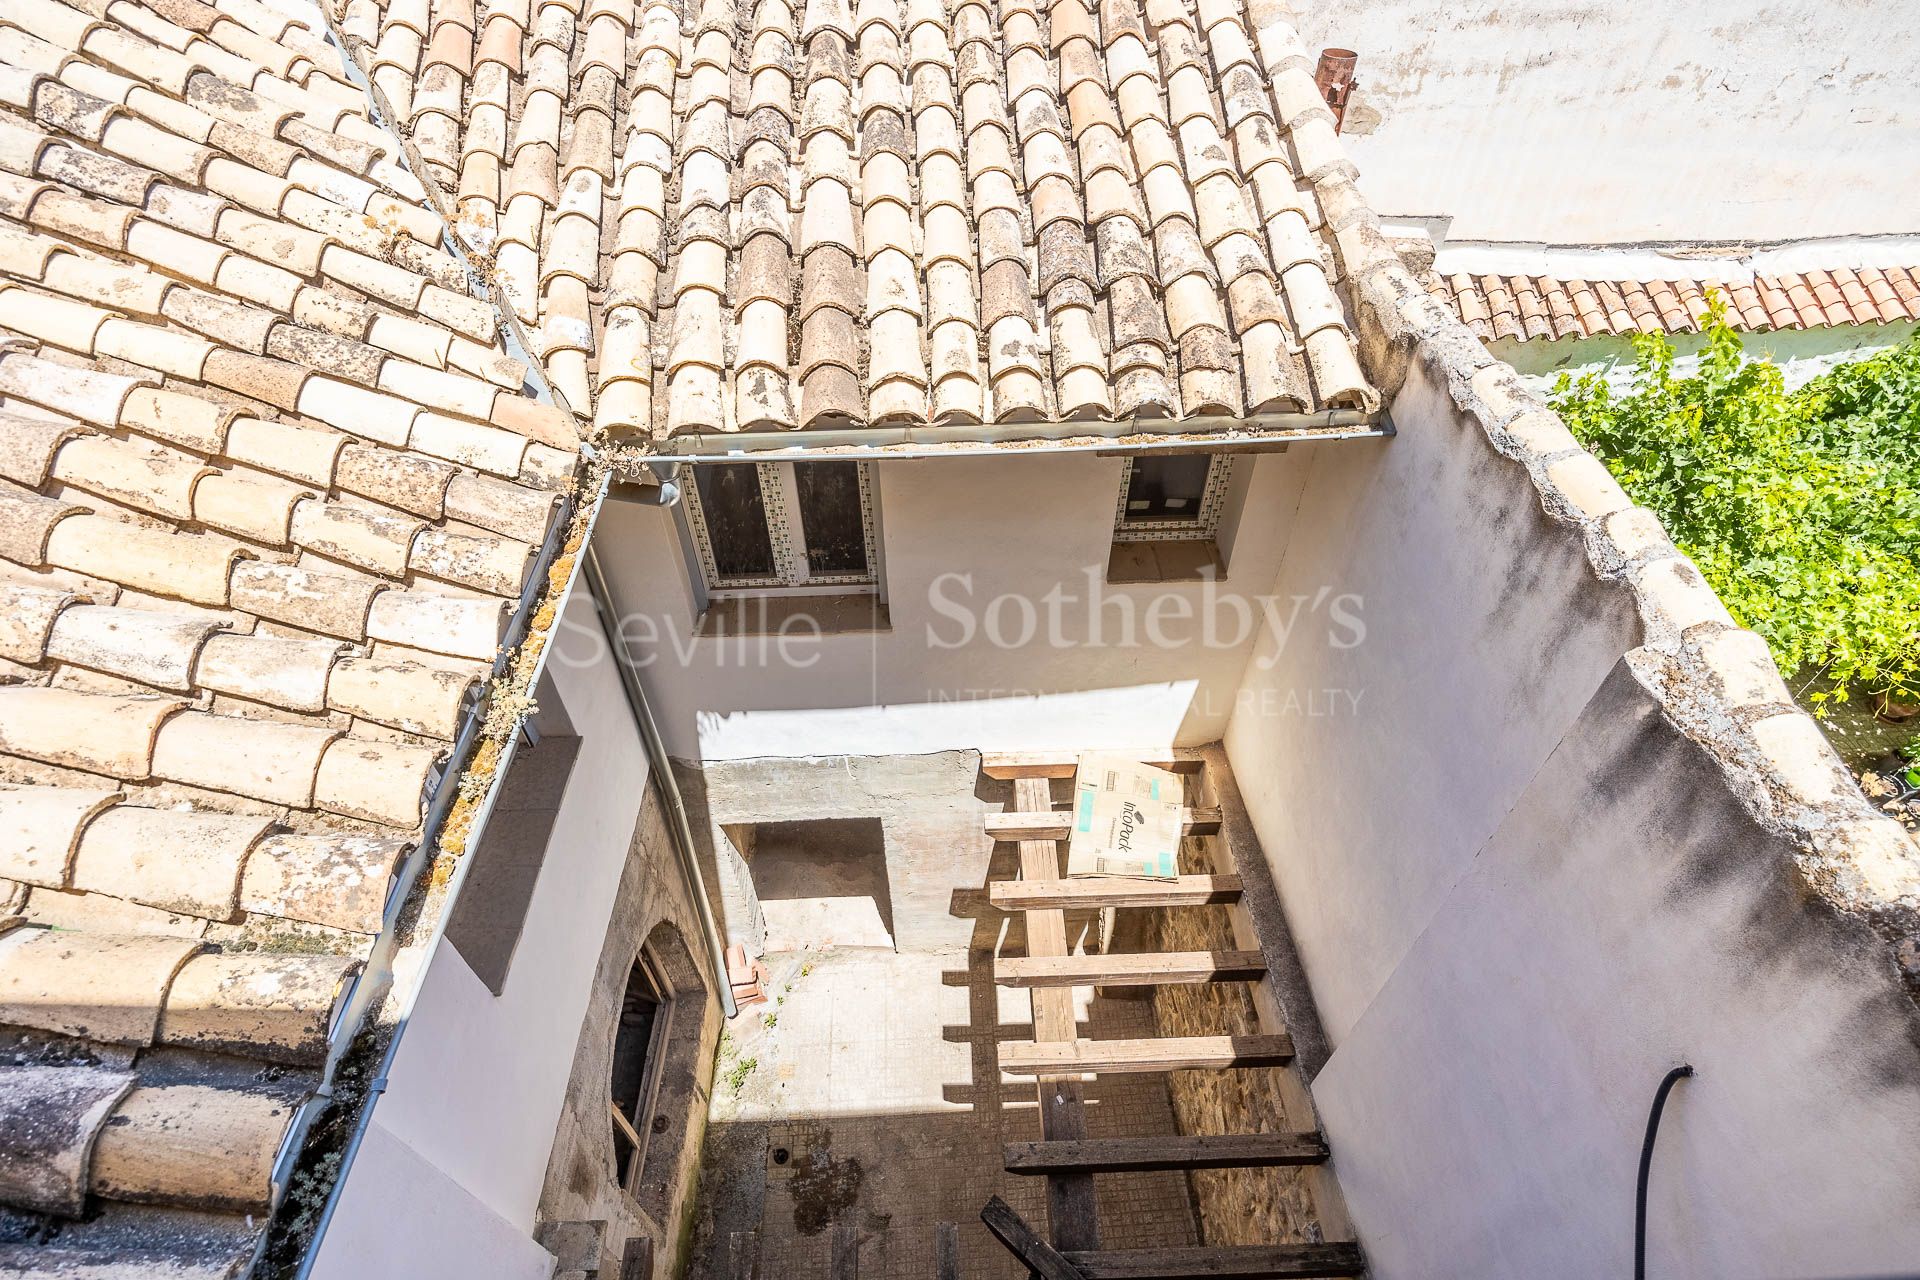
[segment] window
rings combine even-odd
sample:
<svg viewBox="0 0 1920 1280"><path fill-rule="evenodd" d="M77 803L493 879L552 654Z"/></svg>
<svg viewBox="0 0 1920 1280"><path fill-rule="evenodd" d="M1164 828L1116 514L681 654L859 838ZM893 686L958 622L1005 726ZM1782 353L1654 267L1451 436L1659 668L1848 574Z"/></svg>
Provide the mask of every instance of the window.
<svg viewBox="0 0 1920 1280"><path fill-rule="evenodd" d="M854 461L818 460L789 462L703 464L696 466L687 509L708 592L715 594L775 590L844 593L872 592L878 588L876 534L870 465Z"/></svg>
<svg viewBox="0 0 1920 1280"><path fill-rule="evenodd" d="M1143 582L1193 579L1220 573L1223 568L1216 541L1233 471L1233 456L1202 453L1157 453L1124 458L1108 577L1113 582Z"/></svg>
<svg viewBox="0 0 1920 1280"><path fill-rule="evenodd" d="M647 1144L644 1135L650 1126L653 1088L660 1056L658 1049L669 1023L666 994L651 959L643 951L632 966L622 1000L616 1031L610 1085L614 1153L622 1187L632 1192Z"/></svg>

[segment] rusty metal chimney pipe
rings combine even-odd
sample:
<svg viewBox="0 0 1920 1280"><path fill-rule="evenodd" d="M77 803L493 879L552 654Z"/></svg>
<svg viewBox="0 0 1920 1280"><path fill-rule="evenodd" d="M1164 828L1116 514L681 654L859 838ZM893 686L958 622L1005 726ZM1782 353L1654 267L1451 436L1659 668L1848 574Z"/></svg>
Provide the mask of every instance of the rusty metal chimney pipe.
<svg viewBox="0 0 1920 1280"><path fill-rule="evenodd" d="M1333 115L1335 132L1340 131L1345 111L1354 82L1354 75L1358 55L1354 50L1339 48L1326 48L1321 51L1315 73L1315 82Z"/></svg>

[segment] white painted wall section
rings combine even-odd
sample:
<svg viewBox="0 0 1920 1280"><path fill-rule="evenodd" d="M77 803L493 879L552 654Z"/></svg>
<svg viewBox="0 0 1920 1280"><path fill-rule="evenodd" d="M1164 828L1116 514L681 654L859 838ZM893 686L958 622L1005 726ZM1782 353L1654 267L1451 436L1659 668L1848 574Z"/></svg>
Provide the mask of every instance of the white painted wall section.
<svg viewBox="0 0 1920 1280"><path fill-rule="evenodd" d="M723 759L926 753L970 747L1000 750L1162 746L1216 741L1227 723L1266 594L1283 558L1315 453L1355 447L1333 442L1238 459L1240 498L1225 583L1109 587L1104 581L1122 466L1119 459L1016 451L995 458L882 461L877 467L891 631L799 639L786 649L754 638L696 639L687 561L667 510L615 503L601 519L598 548L669 749L680 758Z"/></svg>
<svg viewBox="0 0 1920 1280"><path fill-rule="evenodd" d="M1699 1072L1675 1091L1662 1128L1650 1198L1650 1276L1806 1278L1909 1274L1920 1248L1920 1020L1883 937L1807 889L1798 854L1742 808L1720 763L1674 725L1623 657L1648 641L1628 586L1597 574L1578 530L1547 517L1528 471L1493 449L1480 422L1461 412L1431 364L1417 357L1394 406L1396 440L1324 455L1311 477L1278 593L1325 581L1365 597L1365 642L1349 647L1271 636L1258 648L1225 743L1334 1049L1311 1085L1371 1274L1383 1280L1610 1280L1631 1273L1634 1180L1648 1106L1664 1072L1685 1061ZM1291 716L1278 709L1316 689L1347 690L1340 715Z"/></svg>
<svg viewBox="0 0 1920 1280"><path fill-rule="evenodd" d="M318 1280L401 1280L542 1280L552 1274L554 1256L393 1134L377 1118L370 1124L311 1274Z"/></svg>
<svg viewBox="0 0 1920 1280"><path fill-rule="evenodd" d="M1704 0L1678 5L1599 5L1563 0L1515 5L1483 0L1325 0L1299 6L1307 49L1342 46L1359 52L1357 97L1342 138L1382 216L1451 216L1450 238L1586 243L1757 240L1920 231L1912 175L1920 165L1920 48L1909 12L1866 0Z"/></svg>
<svg viewBox="0 0 1920 1280"><path fill-rule="evenodd" d="M1741 334L1743 348L1752 358L1769 360L1780 368L1785 386L1794 390L1839 365L1867 358L1909 339L1920 327L1910 320L1897 323ZM1617 392L1631 390L1637 363L1629 338L1608 335L1581 339L1518 341L1500 338L1487 345L1494 356L1512 365L1528 385L1544 394L1550 393L1562 375L1577 379L1588 374L1600 374ZM1696 376L1705 339L1697 334L1669 335L1675 350L1674 371L1676 378Z"/></svg>

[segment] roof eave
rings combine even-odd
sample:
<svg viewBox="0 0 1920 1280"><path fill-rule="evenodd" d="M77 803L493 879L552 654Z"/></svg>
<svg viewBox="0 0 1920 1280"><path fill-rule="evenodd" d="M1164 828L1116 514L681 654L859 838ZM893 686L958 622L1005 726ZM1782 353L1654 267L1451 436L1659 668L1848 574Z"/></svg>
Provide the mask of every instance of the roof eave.
<svg viewBox="0 0 1920 1280"><path fill-rule="evenodd" d="M820 457L855 459L970 457L1006 453L1095 453L1109 456L1174 451L1279 452L1296 443L1387 437L1395 434L1391 419L1385 410L1328 409L1315 412L1155 419L932 425L887 425L783 431L689 432L646 445L624 459L631 464L651 461L698 462L780 461Z"/></svg>

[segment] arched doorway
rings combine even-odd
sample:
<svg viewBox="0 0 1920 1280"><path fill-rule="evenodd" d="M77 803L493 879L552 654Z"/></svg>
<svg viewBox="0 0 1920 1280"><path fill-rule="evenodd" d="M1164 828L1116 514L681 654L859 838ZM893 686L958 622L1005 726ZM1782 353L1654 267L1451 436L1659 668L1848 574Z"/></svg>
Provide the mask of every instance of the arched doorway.
<svg viewBox="0 0 1920 1280"><path fill-rule="evenodd" d="M608 1131L619 1182L645 1213L657 1218L664 1213L696 1108L705 1105L698 1095L701 1032L707 998L707 986L679 928L663 920L651 931L632 962L615 1027L609 1079Z"/></svg>

